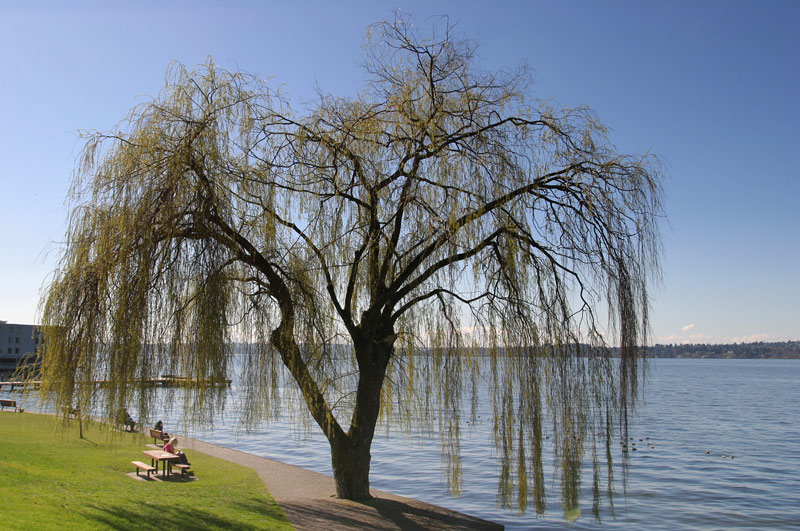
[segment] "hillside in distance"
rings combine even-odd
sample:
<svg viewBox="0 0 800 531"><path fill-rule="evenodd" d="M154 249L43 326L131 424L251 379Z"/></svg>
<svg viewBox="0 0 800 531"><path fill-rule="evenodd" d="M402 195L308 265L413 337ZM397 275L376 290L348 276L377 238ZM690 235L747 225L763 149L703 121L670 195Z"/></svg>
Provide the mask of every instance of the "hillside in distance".
<svg viewBox="0 0 800 531"><path fill-rule="evenodd" d="M708 359L800 359L800 341L787 341L783 342L765 342L722 344L658 344L646 347L645 356L649 358L685 358ZM235 352L242 352L252 345L247 343L233 343ZM350 349L348 345L332 345L332 352L344 353ZM488 349L480 349L479 355L489 355ZM617 356L618 348L612 348L612 355ZM590 349L589 345L581 345L582 349ZM507 350L505 354L511 354Z"/></svg>
<svg viewBox="0 0 800 531"><path fill-rule="evenodd" d="M652 358L684 358L729 359L800 359L800 341L786 341L784 342L764 342L729 344L670 344L666 345L658 344L647 347L646 356Z"/></svg>

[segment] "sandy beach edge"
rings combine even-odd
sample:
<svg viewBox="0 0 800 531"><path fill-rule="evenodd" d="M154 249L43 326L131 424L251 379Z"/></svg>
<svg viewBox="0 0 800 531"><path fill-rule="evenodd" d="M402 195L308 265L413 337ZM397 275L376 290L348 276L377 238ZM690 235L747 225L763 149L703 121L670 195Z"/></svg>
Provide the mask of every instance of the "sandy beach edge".
<svg viewBox="0 0 800 531"><path fill-rule="evenodd" d="M206 454L254 469L296 530L348 530L355 529L400 530L424 529L439 530L503 530L503 525L417 500L396 495L371 488L373 499L361 502L342 500L335 497L335 485L332 477L278 461L187 437L181 437L181 447Z"/></svg>

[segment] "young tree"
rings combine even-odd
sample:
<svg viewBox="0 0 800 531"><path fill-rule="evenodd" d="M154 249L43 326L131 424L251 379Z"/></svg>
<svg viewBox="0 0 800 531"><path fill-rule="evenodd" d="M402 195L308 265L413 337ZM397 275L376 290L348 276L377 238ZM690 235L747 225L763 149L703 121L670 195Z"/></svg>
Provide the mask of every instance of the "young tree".
<svg viewBox="0 0 800 531"><path fill-rule="evenodd" d="M330 443L338 496L351 499L369 498L370 447L378 421L431 425L437 417L452 489L459 490L459 418L479 376L491 380L496 440L502 461L501 503L545 511L542 434L549 417L562 479L562 502L566 512L577 508L581 465L588 436L597 474L598 452L605 445L611 475L610 433L625 422L637 390L638 360L647 329L647 285L658 265L661 172L653 157L620 155L609 142L606 129L588 108L558 109L546 103L527 104L530 76L526 70L491 73L476 71L472 44L455 38L447 23L427 39L402 20L370 27L364 58L371 79L362 93L351 99L324 96L306 115L292 112L287 101L255 77L221 70L209 62L191 72L174 64L159 98L133 110L120 132L90 134L74 178L72 215L61 261L43 300L41 321L47 332L41 359L42 395L87 411L98 402L110 413L135 401L146 415L154 395L140 383L167 370L187 375L196 420L208 419L221 395L205 384L226 378L231 368L232 340L250 344L244 363L248 399L241 418L250 423L269 417L280 407L280 370L287 369L306 407ZM613 360L597 320L602 307L612 315L610 331L621 346L621 361ZM481 373L478 356L486 356L490 369ZM113 382L96 393L96 380Z"/></svg>

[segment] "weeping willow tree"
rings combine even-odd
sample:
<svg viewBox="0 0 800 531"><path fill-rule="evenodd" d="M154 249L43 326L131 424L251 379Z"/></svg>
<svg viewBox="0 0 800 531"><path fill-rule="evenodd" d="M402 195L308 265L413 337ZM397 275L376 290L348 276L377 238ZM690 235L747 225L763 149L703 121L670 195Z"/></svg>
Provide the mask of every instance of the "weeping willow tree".
<svg viewBox="0 0 800 531"><path fill-rule="evenodd" d="M475 414L477 378L489 381L501 475L497 498L503 505L545 512L544 438L552 435L561 482L561 502L568 515L578 507L582 464L588 451L593 456L596 494L611 483L611 432L625 426L636 395L642 345L647 331L647 287L658 267L661 171L653 157L618 154L591 109L528 103L531 76L527 70L487 72L476 69L473 44L454 37L446 20L427 37L403 19L369 28L363 64L370 77L362 93L348 99L321 95L314 107L297 114L282 95L254 76L221 70L210 61L192 70L173 64L161 95L134 110L115 132L90 134L73 179L71 218L61 260L43 297L41 319L46 335L41 355L41 395L85 411L102 406L109 414L132 404L146 416L155 395L142 383L167 371L187 376L193 420L207 421L222 397L209 384L230 377L234 342L249 344L243 363L247 401L240 417L249 424L264 421L281 410L281 374L286 376L329 441L338 496L349 499L369 498L370 445L379 422L398 427L437 426L451 489L461 490L459 432L463 415Z"/></svg>

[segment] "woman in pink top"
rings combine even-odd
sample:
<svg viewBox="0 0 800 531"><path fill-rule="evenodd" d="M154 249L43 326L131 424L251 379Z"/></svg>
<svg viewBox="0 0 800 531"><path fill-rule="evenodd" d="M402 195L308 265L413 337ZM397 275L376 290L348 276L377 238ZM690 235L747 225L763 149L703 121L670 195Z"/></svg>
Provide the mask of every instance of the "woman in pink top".
<svg viewBox="0 0 800 531"><path fill-rule="evenodd" d="M172 437L168 442L164 444L163 449L164 451L180 456L176 462L179 464L184 464L189 465L188 460L183 452L177 449L178 441L176 437Z"/></svg>

